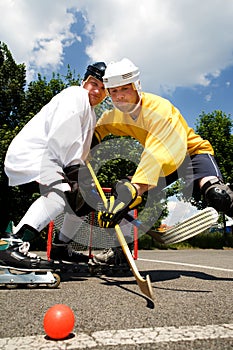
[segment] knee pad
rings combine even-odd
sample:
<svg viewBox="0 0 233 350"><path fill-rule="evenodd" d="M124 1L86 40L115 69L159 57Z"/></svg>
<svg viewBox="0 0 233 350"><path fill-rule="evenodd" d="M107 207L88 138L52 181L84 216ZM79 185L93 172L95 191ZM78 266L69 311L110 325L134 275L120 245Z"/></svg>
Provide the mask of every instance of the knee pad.
<svg viewBox="0 0 233 350"><path fill-rule="evenodd" d="M201 190L204 196L204 198L208 205L212 207L218 211L223 213L229 216L233 216L233 192L229 186L223 183L219 180L211 180L204 184L204 185Z"/></svg>

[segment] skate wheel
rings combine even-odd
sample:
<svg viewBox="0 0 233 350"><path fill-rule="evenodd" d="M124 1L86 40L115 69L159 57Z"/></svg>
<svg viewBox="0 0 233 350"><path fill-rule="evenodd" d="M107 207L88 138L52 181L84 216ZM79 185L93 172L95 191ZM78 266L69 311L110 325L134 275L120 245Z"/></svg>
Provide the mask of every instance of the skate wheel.
<svg viewBox="0 0 233 350"><path fill-rule="evenodd" d="M93 276L97 274L96 269L95 267L91 266L89 266L89 272L91 276Z"/></svg>
<svg viewBox="0 0 233 350"><path fill-rule="evenodd" d="M55 273L53 273L53 277L55 278L55 282L47 284L47 287L53 289L53 288L57 288L59 285L61 280L59 275Z"/></svg>
<svg viewBox="0 0 233 350"><path fill-rule="evenodd" d="M78 265L74 265L72 268L72 272L76 273L80 271L80 266Z"/></svg>
<svg viewBox="0 0 233 350"><path fill-rule="evenodd" d="M18 284L13 283L11 284L7 284L5 285L7 289L14 289L18 288Z"/></svg>
<svg viewBox="0 0 233 350"><path fill-rule="evenodd" d="M117 274L117 270L111 267L108 269L104 269L103 272L106 276L113 276Z"/></svg>
<svg viewBox="0 0 233 350"><path fill-rule="evenodd" d="M60 271L62 273L66 273L68 270L68 268L64 266L61 266Z"/></svg>
<svg viewBox="0 0 233 350"><path fill-rule="evenodd" d="M29 289L35 289L38 285L39 284L32 283L28 283L27 286Z"/></svg>

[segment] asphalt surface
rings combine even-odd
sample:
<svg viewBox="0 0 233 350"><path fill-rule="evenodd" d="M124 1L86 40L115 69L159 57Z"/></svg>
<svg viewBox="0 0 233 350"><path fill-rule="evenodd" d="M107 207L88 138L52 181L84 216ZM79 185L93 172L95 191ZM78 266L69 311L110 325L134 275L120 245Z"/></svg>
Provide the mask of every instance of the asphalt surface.
<svg viewBox="0 0 233 350"><path fill-rule="evenodd" d="M73 273L64 274L61 283L57 289L39 288L35 289L21 288L13 290L9 290L0 285L1 314L0 319L0 346L2 350L22 349L26 350L41 349L89 349L97 350L165 349L216 349L220 350L233 349L233 250L155 250L153 251L139 251L139 259L136 263L142 276L150 275L154 293L156 297L154 308L141 293L132 275L125 276L120 274L91 276L85 269L80 273ZM53 305L59 303L69 305L75 314L75 327L69 338L63 341L54 341L47 338L43 328L43 319L46 311Z"/></svg>

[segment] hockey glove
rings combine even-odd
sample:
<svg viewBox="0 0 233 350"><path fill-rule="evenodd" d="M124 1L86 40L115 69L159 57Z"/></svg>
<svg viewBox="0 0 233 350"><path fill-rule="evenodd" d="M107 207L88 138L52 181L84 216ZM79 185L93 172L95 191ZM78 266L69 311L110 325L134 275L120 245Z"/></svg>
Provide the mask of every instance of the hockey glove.
<svg viewBox="0 0 233 350"><path fill-rule="evenodd" d="M66 181L71 186L71 191L65 192L67 200L72 212L79 216L85 215L89 213L89 212L93 210L92 206L95 205L95 208L97 208L97 199L100 200L98 195L95 189L94 184L89 171L87 167L78 165L74 165L64 169L64 177Z"/></svg>
<svg viewBox="0 0 233 350"><path fill-rule="evenodd" d="M138 196L137 190L134 185L129 182L131 181L126 180L122 180L117 182L112 191L112 195L107 201L106 210L98 212L98 222L100 227L107 228L111 228L118 224L124 217L129 211L135 208L140 204L142 200L141 196Z"/></svg>

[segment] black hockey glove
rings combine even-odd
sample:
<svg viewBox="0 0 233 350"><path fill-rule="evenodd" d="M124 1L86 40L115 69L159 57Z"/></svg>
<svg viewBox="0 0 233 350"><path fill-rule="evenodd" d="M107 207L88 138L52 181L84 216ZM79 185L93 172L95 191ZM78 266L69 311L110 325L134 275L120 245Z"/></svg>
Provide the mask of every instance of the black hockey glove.
<svg viewBox="0 0 233 350"><path fill-rule="evenodd" d="M68 209L67 207L68 212L73 213L77 213L80 208L82 208L85 202L82 196L79 188L78 179L79 170L80 166L78 165L74 165L72 166L67 167L62 171L64 171L63 176L66 182L70 185L71 189L70 191L66 191L65 194L67 199L68 205Z"/></svg>
<svg viewBox="0 0 233 350"><path fill-rule="evenodd" d="M89 213L89 212L93 210L93 206L97 208L97 200L99 203L100 199L95 188L94 183L92 179L89 171L86 166L73 165L64 169L64 177L66 181L70 186L72 190L65 193L67 200L72 212L79 216L85 215Z"/></svg>
<svg viewBox="0 0 233 350"><path fill-rule="evenodd" d="M111 197L107 201L106 210L98 212L98 222L100 227L107 228L111 228L118 224L124 217L129 211L137 207L141 203L142 199L138 194L137 190L134 185L129 182L131 181L125 180L121 180L116 183L112 191Z"/></svg>

